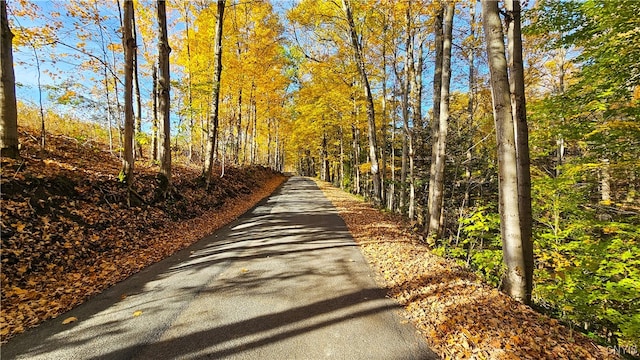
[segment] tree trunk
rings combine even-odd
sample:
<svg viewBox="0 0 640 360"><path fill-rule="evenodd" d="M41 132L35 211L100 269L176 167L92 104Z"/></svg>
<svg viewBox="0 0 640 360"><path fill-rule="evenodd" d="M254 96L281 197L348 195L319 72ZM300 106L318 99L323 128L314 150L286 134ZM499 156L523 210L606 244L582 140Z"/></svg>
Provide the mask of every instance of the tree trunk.
<svg viewBox="0 0 640 360"><path fill-rule="evenodd" d="M235 146L234 163L239 164L240 159L239 155L242 148L241 135L242 137L242 86L240 86L238 92L237 112L236 125L236 132L237 134Z"/></svg>
<svg viewBox="0 0 640 360"><path fill-rule="evenodd" d="M396 131L395 124L395 118L393 114L390 116L392 117L391 148L391 162L390 160L391 168L391 180L389 188L389 193L387 197L387 209L393 212L395 207L395 183L396 183L395 164L396 159L395 152L395 135Z"/></svg>
<svg viewBox="0 0 640 360"><path fill-rule="evenodd" d="M153 113L152 120L152 129L151 142L152 158L155 162L159 160L158 150L158 137L159 139L158 130L158 84L157 73L158 71L155 63L152 68L152 109Z"/></svg>
<svg viewBox="0 0 640 360"><path fill-rule="evenodd" d="M502 283L502 289L515 299L523 302L527 300L526 268L519 214L518 193L517 162L514 123L511 106L510 90L505 53L504 36L497 2L492 0L482 1L484 31L486 38L486 47L489 66L498 151L499 210L503 251L503 258L506 268Z"/></svg>
<svg viewBox="0 0 640 360"><path fill-rule="evenodd" d="M165 195L171 185L171 155L170 132L170 72L169 55L171 51L168 41L166 17L166 5L165 0L157 0L158 30L158 65L159 115L161 123L159 130L160 146L159 151L161 183L161 190Z"/></svg>
<svg viewBox="0 0 640 360"><path fill-rule="evenodd" d="M509 57L510 83L511 101L515 133L518 183L518 198L520 225L525 264L526 292L524 303L530 304L532 291L534 260L533 251L531 189L530 160L527 122L522 48L521 31L521 9L519 0L506 0L507 19L511 20L507 24L507 32Z"/></svg>
<svg viewBox="0 0 640 360"><path fill-rule="evenodd" d="M193 104L192 78L191 51L189 28L190 23L189 8L188 2L184 2L185 20L185 25L187 61L187 97L188 103L187 107L189 120L189 134L188 155L188 159L191 163L194 161L194 134L195 132L194 127Z"/></svg>
<svg viewBox="0 0 640 360"><path fill-rule="evenodd" d="M438 120L434 127L432 150L432 156L429 199L427 237L431 239L442 237L442 219L444 192L444 182L446 155L446 144L447 130L449 118L449 92L451 72L451 55L452 37L453 17L455 10L455 3L450 1L447 5L444 17L442 43L442 80L441 84L439 114Z"/></svg>
<svg viewBox="0 0 640 360"><path fill-rule="evenodd" d="M429 234L430 218L430 212L433 206L432 204L434 197L436 164L433 160L434 153L436 153L439 142L438 136L439 134L439 123L441 98L442 78L443 48L443 24L444 10L441 6L436 13L434 25L435 49L435 61L433 87L433 102L431 128L432 154L432 159L430 165L430 171L428 191L427 222L425 229L425 234Z"/></svg>
<svg viewBox="0 0 640 360"><path fill-rule="evenodd" d="M15 88L15 76L13 64L12 44L13 34L10 30L7 15L6 0L0 0L0 35L1 39L0 50L0 88L0 156L14 158L19 158L17 115L17 106Z"/></svg>
<svg viewBox="0 0 640 360"><path fill-rule="evenodd" d="M137 36L137 31L135 17L135 13L132 17L132 28L134 44L133 67L133 71L135 94L136 101L135 122L135 158L142 158L142 146L141 142L142 128L141 121L142 123L142 113L141 115L142 108L140 90L139 73L138 69Z"/></svg>
<svg viewBox="0 0 640 360"><path fill-rule="evenodd" d="M356 125L352 125L352 136L353 158L352 170L353 174L353 192L360 195L360 165L359 160L360 156L359 139L359 130Z"/></svg>
<svg viewBox="0 0 640 360"><path fill-rule="evenodd" d="M220 82L222 69L222 38L223 24L225 4L226 0L217 0L217 17L215 37L215 53L214 84L212 94L212 112L209 125L205 159L205 177L208 189L212 176L216 141L218 129L219 109Z"/></svg>
<svg viewBox="0 0 640 360"><path fill-rule="evenodd" d="M601 160L602 164L600 171L600 182L601 198L601 202L607 205L611 203L611 176L609 166L610 168L610 163L608 159Z"/></svg>
<svg viewBox="0 0 640 360"><path fill-rule="evenodd" d="M467 129L470 130L473 126L475 110L475 45L476 37L475 33L476 13L476 0L471 0L470 5L470 32L471 44L468 56L469 67L468 82L469 91L468 114ZM466 183L463 203L469 204L470 197L471 177L472 173L471 169L473 138L473 134L470 132L468 136L469 140L466 147L465 175Z"/></svg>
<svg viewBox="0 0 640 360"><path fill-rule="evenodd" d="M375 110L370 86L363 58L361 45L358 40L358 36L356 30L351 11L350 0L342 0L343 9L346 15L349 27L352 44L354 51L354 59L358 68L364 88L367 109L368 127L369 155L371 166L371 175L373 183L373 190L372 202L376 205L380 205L380 181L377 157L376 124L375 126Z"/></svg>
<svg viewBox="0 0 640 360"><path fill-rule="evenodd" d="M328 143L326 131L324 133L323 131L322 146L322 174L321 179L325 181L329 181L330 179L330 163L328 157Z"/></svg>
<svg viewBox="0 0 640 360"><path fill-rule="evenodd" d="M386 85L387 81L386 64L386 53L387 31L388 26L387 23L387 17L384 16L383 24L382 45L382 98L381 119L382 117L381 126L381 137L382 139L380 151L380 199L382 204L385 204L386 194L385 178L386 176L386 165L387 127L388 123L387 114L387 90Z"/></svg>
<svg viewBox="0 0 640 360"><path fill-rule="evenodd" d="M339 142L340 150L340 172L339 176L340 180L340 187L343 191L344 189L344 146L343 141L344 139L343 128L341 125L339 129L340 143Z"/></svg>
<svg viewBox="0 0 640 360"><path fill-rule="evenodd" d="M406 12L406 31L405 44L407 53L404 66L404 81L402 95L402 108L404 136L403 141L402 170L401 178L402 184L401 207L405 206L405 199L407 195L407 172L408 174L408 186L409 190L408 209L408 218L413 221L415 207L414 206L415 200L414 177L413 179L414 149L413 134L412 130L409 126L410 110L411 88L413 73L413 39L411 25L411 21L410 6L408 6Z"/></svg>
<svg viewBox="0 0 640 360"><path fill-rule="evenodd" d="M124 90L124 134L123 147L124 149L122 169L119 177L130 186L133 180L134 158L134 124L133 101L133 71L135 48L135 41L133 37L133 30L132 26L134 9L132 0L124 0L124 7L123 32L124 60L124 75L125 79Z"/></svg>

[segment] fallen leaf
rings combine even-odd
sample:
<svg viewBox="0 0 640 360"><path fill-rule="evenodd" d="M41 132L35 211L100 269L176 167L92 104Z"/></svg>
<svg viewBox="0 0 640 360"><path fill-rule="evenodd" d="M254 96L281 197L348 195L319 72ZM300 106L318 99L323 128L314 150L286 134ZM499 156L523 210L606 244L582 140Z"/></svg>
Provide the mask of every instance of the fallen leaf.
<svg viewBox="0 0 640 360"><path fill-rule="evenodd" d="M62 322L63 325L66 325L77 321L78 319L75 317L69 317L65 319Z"/></svg>
<svg viewBox="0 0 640 360"><path fill-rule="evenodd" d="M133 313L133 317L137 317L141 315L143 312L144 311L138 310Z"/></svg>

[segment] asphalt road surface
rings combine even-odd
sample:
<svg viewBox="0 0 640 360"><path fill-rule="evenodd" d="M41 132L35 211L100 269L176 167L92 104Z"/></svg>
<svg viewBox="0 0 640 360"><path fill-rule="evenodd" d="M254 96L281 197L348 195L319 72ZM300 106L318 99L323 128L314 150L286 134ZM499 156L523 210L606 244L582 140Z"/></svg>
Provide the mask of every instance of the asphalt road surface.
<svg viewBox="0 0 640 360"><path fill-rule="evenodd" d="M198 243L118 284L73 310L16 337L0 348L1 359L194 359L209 358L260 359L437 359L411 325L401 317L400 310L373 281L371 271L335 209L311 180L294 176L269 198L238 220ZM62 320L73 315L79 321L63 326Z"/></svg>

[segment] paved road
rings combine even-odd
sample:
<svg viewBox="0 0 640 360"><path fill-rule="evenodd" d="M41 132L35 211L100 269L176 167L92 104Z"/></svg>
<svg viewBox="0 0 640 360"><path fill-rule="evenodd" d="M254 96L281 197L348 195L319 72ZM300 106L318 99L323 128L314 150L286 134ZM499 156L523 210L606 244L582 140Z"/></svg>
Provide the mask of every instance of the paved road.
<svg viewBox="0 0 640 360"><path fill-rule="evenodd" d="M399 308L376 287L369 268L335 209L311 180L293 176L282 188L252 211L210 237L122 282L70 312L13 339L0 349L2 359L189 359L212 358L256 359L437 359L417 335L416 330L399 315ZM62 318L77 316L78 321L69 325L61 325Z"/></svg>

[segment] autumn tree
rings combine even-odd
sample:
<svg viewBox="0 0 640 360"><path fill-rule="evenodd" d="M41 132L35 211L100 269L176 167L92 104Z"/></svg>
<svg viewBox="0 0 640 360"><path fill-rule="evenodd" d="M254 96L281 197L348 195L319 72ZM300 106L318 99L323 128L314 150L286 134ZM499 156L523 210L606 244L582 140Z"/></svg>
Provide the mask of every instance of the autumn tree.
<svg viewBox="0 0 640 360"><path fill-rule="evenodd" d="M449 93L451 74L451 59L453 19L455 8L455 2L448 2L442 18L438 15L436 22L436 43L437 55L436 64L435 77L441 76L441 79L434 79L434 102L438 100L438 105L434 106L432 128L432 145L431 168L429 180L428 214L428 221L426 231L428 238L436 238L441 236L441 221L444 196L444 176L446 157L446 141L449 116Z"/></svg>
<svg viewBox="0 0 640 360"><path fill-rule="evenodd" d="M214 80L212 96L212 106L211 117L209 123L208 135L205 158L205 178L208 186L212 178L214 157L218 130L219 109L220 83L222 68L222 38L225 4L225 0L218 0L217 5L217 13L215 37L215 47L214 51L215 55L214 75Z"/></svg>
<svg viewBox="0 0 640 360"><path fill-rule="evenodd" d="M166 4L164 0L158 0L156 5L157 7L158 29L158 90L158 109L160 122L159 133L160 145L159 150L161 185L161 189L165 194L171 183L171 152L170 129L170 79L169 56L171 49L168 42L166 18Z"/></svg>
<svg viewBox="0 0 640 360"><path fill-rule="evenodd" d="M529 132L527 124L523 57L522 52L521 17L521 9L519 0L506 0L507 19L507 34L509 61L510 89L512 112L514 126L517 166L518 194L518 200L520 223L520 228L525 266L524 270L526 291L524 303L530 303L533 284L534 257L533 252L532 225L531 186L529 144Z"/></svg>
<svg viewBox="0 0 640 360"><path fill-rule="evenodd" d="M342 6L346 17L353 50L353 56L359 72L363 88L365 94L367 114L368 128L369 156L371 167L370 171L373 183L373 190L372 199L375 205L380 203L380 180L378 163L375 116L375 109L373 101L373 97L362 53L362 49L353 18L350 1L348 0L342 0Z"/></svg>
<svg viewBox="0 0 640 360"><path fill-rule="evenodd" d="M491 78L491 83L498 150L498 168L500 224L503 247L503 257L506 269L503 279L503 287L508 294L519 301L529 303L531 284L526 283L531 277L526 273L529 269L526 263L534 261L527 258L526 246L521 227L518 180L518 160L514 119L511 104L511 97L504 41L504 35L497 1L482 1L483 15L483 24L486 41L486 48Z"/></svg>
<svg viewBox="0 0 640 360"><path fill-rule="evenodd" d="M121 179L130 186L133 180L134 160L134 125L133 102L133 68L135 41L133 35L133 0L124 0L124 9L122 38L124 50L124 76L125 80L124 89L124 148L123 165L120 174Z"/></svg>
<svg viewBox="0 0 640 360"><path fill-rule="evenodd" d="M15 78L13 65L12 44L13 35L9 27L7 15L7 9L6 0L1 0L0 3L0 61L0 75L1 81L0 98L0 148L1 156L5 156L13 158L19 158L17 124L17 109L15 89Z"/></svg>

